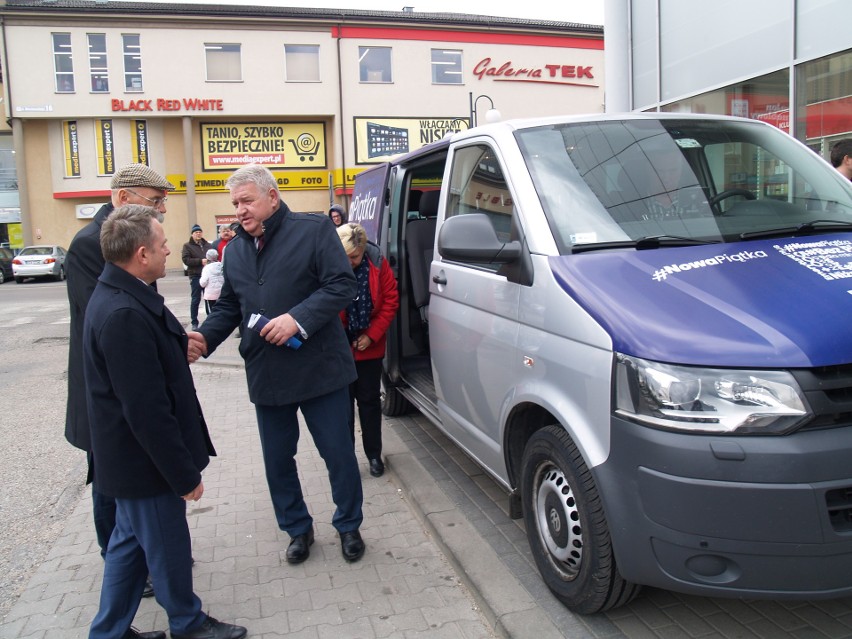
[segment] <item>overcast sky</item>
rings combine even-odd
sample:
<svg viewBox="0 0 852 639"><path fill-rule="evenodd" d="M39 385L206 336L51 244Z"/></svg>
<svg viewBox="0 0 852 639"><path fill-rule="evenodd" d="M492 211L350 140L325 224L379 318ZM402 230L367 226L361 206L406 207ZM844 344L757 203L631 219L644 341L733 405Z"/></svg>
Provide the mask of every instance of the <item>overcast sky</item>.
<svg viewBox="0 0 852 639"><path fill-rule="evenodd" d="M208 3L252 6L253 5L328 8L347 8L351 9L400 11L405 6L413 6L415 11L428 12L463 12L472 14L552 20L599 25L603 25L603 0L534 0L525 2L521 0L438 0L362 0L355 2L349 0L174 0L180 3Z"/></svg>

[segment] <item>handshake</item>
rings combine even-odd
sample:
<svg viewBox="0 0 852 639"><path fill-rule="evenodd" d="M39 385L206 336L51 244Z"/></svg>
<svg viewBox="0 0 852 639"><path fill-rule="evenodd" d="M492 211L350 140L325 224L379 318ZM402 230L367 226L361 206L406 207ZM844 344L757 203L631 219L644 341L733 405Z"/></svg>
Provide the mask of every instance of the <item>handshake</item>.
<svg viewBox="0 0 852 639"><path fill-rule="evenodd" d="M187 352L187 359L190 364L196 362L199 358L208 354L208 349L206 340L202 333L191 331L186 333L188 337ZM272 320L258 313L254 313L250 317L247 323L247 327L259 333ZM283 344L289 348L296 350L302 346L302 340L294 336L282 341L281 338L270 338L270 333L263 337L271 343L279 346ZM278 320L284 318L286 322L295 322L288 314L274 319ZM276 329L280 334L281 324L276 322Z"/></svg>

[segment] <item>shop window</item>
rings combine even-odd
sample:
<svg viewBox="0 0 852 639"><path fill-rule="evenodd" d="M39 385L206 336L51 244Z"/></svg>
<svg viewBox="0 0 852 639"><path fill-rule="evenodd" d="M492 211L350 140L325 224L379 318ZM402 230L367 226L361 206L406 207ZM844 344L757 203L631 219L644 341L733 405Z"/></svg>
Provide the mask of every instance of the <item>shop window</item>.
<svg viewBox="0 0 852 639"><path fill-rule="evenodd" d="M75 87L73 71L73 66L71 42L71 33L53 33L52 35L55 76L55 86L56 92L63 93L71 93L75 92Z"/></svg>
<svg viewBox="0 0 852 639"><path fill-rule="evenodd" d="M799 65L796 69L797 79L797 125L795 131L796 137L828 160L831 146L840 139L852 137L852 51L845 52L829 56Z"/></svg>
<svg viewBox="0 0 852 639"><path fill-rule="evenodd" d="M359 47L359 62L360 82L365 83L392 83L391 53L391 48L387 47Z"/></svg>
<svg viewBox="0 0 852 639"><path fill-rule="evenodd" d="M207 82L242 82L241 67L241 44L205 43L205 50L207 77Z"/></svg>
<svg viewBox="0 0 852 639"><path fill-rule="evenodd" d="M106 44L106 34L87 34L89 55L89 64L91 84L91 92L96 93L105 93L109 91L107 59Z"/></svg>
<svg viewBox="0 0 852 639"><path fill-rule="evenodd" d="M319 45L293 45L285 45L285 81L290 82L320 82L319 56Z"/></svg>
<svg viewBox="0 0 852 639"><path fill-rule="evenodd" d="M462 50L431 49L432 84L462 84Z"/></svg>
<svg viewBox="0 0 852 639"><path fill-rule="evenodd" d="M141 60L141 46L139 34L122 34L124 70L124 83L126 92L139 92L143 91L142 71Z"/></svg>

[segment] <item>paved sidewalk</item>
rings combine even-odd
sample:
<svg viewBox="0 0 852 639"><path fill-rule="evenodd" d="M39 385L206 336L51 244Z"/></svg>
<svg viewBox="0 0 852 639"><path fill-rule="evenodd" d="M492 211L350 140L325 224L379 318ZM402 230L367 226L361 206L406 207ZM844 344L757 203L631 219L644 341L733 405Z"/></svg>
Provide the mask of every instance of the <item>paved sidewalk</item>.
<svg viewBox="0 0 852 639"><path fill-rule="evenodd" d="M341 556L339 539L330 522L334 510L324 464L305 429L301 439L298 460L306 499L315 519L316 540L309 559L299 566L288 566L284 555L290 537L278 530L267 491L253 407L248 400L244 374L236 349L239 340L232 338L210 360L193 366L197 388L218 454L204 473L205 494L187 513L193 540L195 590L213 617L247 626L251 638L409 638L486 639L494 636L471 595L411 507L407 493L396 484L392 466L406 455L391 431L385 446L390 468L381 479L371 478L363 453L359 450L365 498L362 533L368 550L361 561L349 565ZM99 600L102 566L94 534L89 493L85 491L57 542L0 627L0 637L26 639L86 637ZM168 628L166 614L153 599L142 600L134 625L141 631Z"/></svg>

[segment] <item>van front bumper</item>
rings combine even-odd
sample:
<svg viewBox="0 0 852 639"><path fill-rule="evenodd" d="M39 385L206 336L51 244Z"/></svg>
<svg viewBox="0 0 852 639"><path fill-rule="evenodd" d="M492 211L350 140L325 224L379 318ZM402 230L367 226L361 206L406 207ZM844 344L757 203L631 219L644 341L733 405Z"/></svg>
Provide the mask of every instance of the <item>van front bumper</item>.
<svg viewBox="0 0 852 639"><path fill-rule="evenodd" d="M711 596L825 598L852 595L852 426L783 436L740 437L681 434L650 429L613 416L610 455L605 463L593 469L605 506L619 569L628 581L677 591Z"/></svg>

